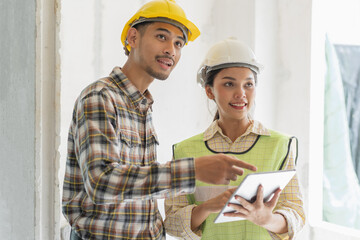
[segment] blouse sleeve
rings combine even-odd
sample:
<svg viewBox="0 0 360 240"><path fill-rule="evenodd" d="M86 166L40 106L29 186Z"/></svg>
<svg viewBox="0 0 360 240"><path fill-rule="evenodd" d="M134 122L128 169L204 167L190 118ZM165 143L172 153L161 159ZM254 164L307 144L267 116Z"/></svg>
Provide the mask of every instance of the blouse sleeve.
<svg viewBox="0 0 360 240"><path fill-rule="evenodd" d="M185 194L177 197L171 198L167 198L165 201L165 215L166 213L165 224L166 232L170 235L178 238L185 239L201 239L201 232L200 227L195 233L191 229L191 217L193 208L197 206L193 204L190 204Z"/></svg>
<svg viewBox="0 0 360 240"><path fill-rule="evenodd" d="M296 238L303 227L305 223L305 216L303 204L303 198L297 175L296 173L295 175L286 187L282 191L279 198L278 202L274 210L275 214L276 213L282 214L286 219L288 228L288 232L283 234L278 234L269 232L273 239L296 239ZM297 138L292 138L288 155L284 165L283 170L296 169L297 147Z"/></svg>

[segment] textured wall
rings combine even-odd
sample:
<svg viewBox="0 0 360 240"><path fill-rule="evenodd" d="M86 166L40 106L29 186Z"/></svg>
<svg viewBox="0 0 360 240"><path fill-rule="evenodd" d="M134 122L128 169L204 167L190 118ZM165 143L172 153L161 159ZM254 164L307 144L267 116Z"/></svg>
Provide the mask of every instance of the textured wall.
<svg viewBox="0 0 360 240"><path fill-rule="evenodd" d="M199 1L177 0L178 4L183 7L188 17L199 27L201 34L199 38L184 47L180 61L175 69L166 81L155 80L150 88L154 98L153 112L154 123L160 142L158 150L158 161L162 163L171 160L172 153L171 148L173 144L205 130L213 118L212 105L206 98L204 90L199 87L196 82L196 74L206 52L213 43L231 36L236 37L254 48L254 27L255 23L254 6L254 0L203 0ZM79 1L62 1L62 15L60 32L61 46L61 132L61 166L59 177L63 177L66 158L66 140L74 102L76 98L84 87L99 78L108 75L114 66L122 66L126 60L120 40L120 35L125 23L145 1L127 1L124 8L124 1L113 0L99 1L77 0ZM159 200L159 208L163 214L163 200ZM82 8L82 15L78 14L78 8Z"/></svg>
<svg viewBox="0 0 360 240"><path fill-rule="evenodd" d="M0 97L0 239L34 239L34 182L35 132L34 128L35 110L35 16L35 1L6 0L0 2L0 46L1 50L0 61L0 74L1 78Z"/></svg>
<svg viewBox="0 0 360 240"><path fill-rule="evenodd" d="M153 118L160 141L158 156L158 162L168 161L171 155L171 145L179 141L204 130L212 120L212 105L208 104L203 90L197 86L195 79L197 70L208 48L215 42L229 36L234 36L252 46L259 59L265 67L259 78L257 93L255 117L269 127L298 137L299 144L298 170L307 205L309 201L309 159L316 159L310 149L310 115L309 106L313 107L314 103L310 103L312 34L312 6L315 0L196 0L176 0L184 9L188 17L197 24L201 31L201 36L194 42L190 43L183 49L181 60L167 81L155 81L150 88L155 100ZM96 79L109 73L114 65L122 66L126 60L119 38L124 24L139 7L148 0L135 1L115 0L99 1L79 0L77 1L64 1L62 5L63 13L61 31L62 56L61 79L62 86L61 99L62 108L61 137L61 168L59 176L63 176L63 168L65 164L66 140L73 104L82 88ZM321 239L320 235L327 232L307 226L300 239ZM158 200L159 207L163 215L162 200ZM321 178L317 176L316 181L322 185ZM329 233L328 239L338 239ZM78 8L82 8L82 15L78 14Z"/></svg>

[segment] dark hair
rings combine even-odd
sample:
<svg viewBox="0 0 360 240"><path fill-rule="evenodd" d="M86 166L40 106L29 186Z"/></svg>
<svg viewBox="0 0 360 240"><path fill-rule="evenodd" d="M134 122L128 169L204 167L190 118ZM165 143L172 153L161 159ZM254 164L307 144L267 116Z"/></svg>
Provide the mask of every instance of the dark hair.
<svg viewBox="0 0 360 240"><path fill-rule="evenodd" d="M143 22L138 24L137 24L133 26L132 27L136 29L138 32L139 30L140 35L142 36L144 33L147 27L148 26L153 23L155 22ZM130 52L126 47L125 45L124 49L126 57L127 56L129 56Z"/></svg>
<svg viewBox="0 0 360 240"><path fill-rule="evenodd" d="M207 86L213 87L213 83L216 76L221 70L222 70L224 69L216 69L218 70L214 70L209 72L205 74L205 80L204 78L205 86L209 85ZM206 69L203 70L206 71Z"/></svg>
<svg viewBox="0 0 360 240"><path fill-rule="evenodd" d="M205 74L205 80L204 78L205 86L208 86L213 87L213 83L216 76L220 71L224 69L225 68L221 68L209 72ZM254 76L255 83L255 87L257 84L257 73L251 69L250 69L252 72ZM217 110L214 117L213 121L214 121L219 119L219 111ZM203 70L206 71L206 68Z"/></svg>

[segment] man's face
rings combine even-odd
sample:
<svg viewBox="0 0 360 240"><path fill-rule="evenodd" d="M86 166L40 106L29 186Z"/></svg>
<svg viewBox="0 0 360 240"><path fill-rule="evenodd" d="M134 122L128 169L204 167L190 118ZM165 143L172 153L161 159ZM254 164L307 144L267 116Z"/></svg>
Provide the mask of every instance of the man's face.
<svg viewBox="0 0 360 240"><path fill-rule="evenodd" d="M178 28L168 23L155 22L148 25L139 35L138 43L136 45L136 49L134 49L134 58L138 65L149 75L154 78L162 80L167 79L171 72L173 70L180 58L182 48L185 44L185 42L182 31Z"/></svg>

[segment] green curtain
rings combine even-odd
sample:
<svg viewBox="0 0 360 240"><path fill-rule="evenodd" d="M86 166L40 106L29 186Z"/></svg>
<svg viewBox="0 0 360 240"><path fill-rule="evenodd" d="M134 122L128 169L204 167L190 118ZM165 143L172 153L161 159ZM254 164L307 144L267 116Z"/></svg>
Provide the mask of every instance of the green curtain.
<svg viewBox="0 0 360 240"><path fill-rule="evenodd" d="M350 147L348 123L346 113L346 107L344 98L344 94L341 76L338 61L334 47L326 37L325 49L326 55L325 98L324 121L324 163L323 194L323 217L325 221L348 227L360 229L360 185L353 166Z"/></svg>

